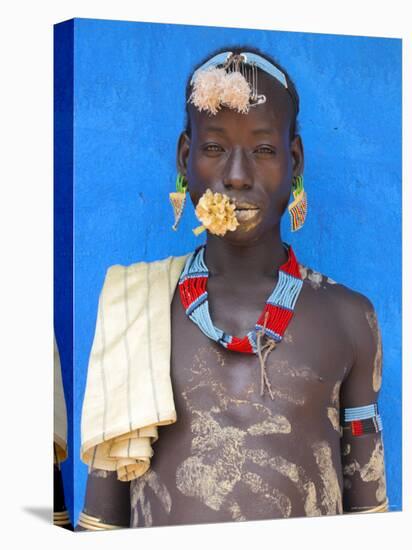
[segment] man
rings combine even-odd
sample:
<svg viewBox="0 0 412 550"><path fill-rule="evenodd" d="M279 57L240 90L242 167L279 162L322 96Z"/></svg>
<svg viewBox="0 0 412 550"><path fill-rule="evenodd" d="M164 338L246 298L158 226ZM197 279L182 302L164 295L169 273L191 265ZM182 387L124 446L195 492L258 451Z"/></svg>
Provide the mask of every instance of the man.
<svg viewBox="0 0 412 550"><path fill-rule="evenodd" d="M177 421L170 414L170 426L160 427L150 465L127 481L130 470L106 471L101 464L109 464L112 443L108 443L107 459L95 468L89 454L90 471L81 528L115 528L121 526L150 526L324 515L387 510L381 421L376 406L382 378L381 340L374 308L367 298L298 263L292 249L282 242L279 222L288 205L292 186L303 173L304 158L302 141L297 132L298 95L285 70L258 49L230 47L214 53L199 68L211 70L205 86L193 77L187 87L188 124L178 141L177 165L195 207L208 194L230 201L236 221L229 231L207 231L206 246L179 260L179 283L173 278L171 309L171 351L170 370ZM250 85L249 104L242 103L243 77ZM306 205L299 204L298 219L291 220L298 228L304 219ZM188 282L191 278L208 283L198 292ZM258 65L249 65L244 60L258 54ZM228 60L215 66L211 61L217 55ZM231 84L226 77L236 72ZM223 67L227 73L212 71ZM134 311L127 309L127 320Z"/></svg>

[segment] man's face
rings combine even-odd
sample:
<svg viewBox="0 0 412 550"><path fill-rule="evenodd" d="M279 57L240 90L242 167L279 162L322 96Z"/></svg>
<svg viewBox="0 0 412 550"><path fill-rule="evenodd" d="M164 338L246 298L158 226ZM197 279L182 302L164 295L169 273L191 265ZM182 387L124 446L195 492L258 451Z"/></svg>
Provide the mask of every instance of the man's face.
<svg viewBox="0 0 412 550"><path fill-rule="evenodd" d="M199 111L191 104L190 109L192 132L191 140L187 137L180 141L179 151L186 165L186 175L189 185L189 191L194 207L208 187L213 192L224 193L237 204L236 215L240 224L235 231L228 231L222 238L235 244L244 245L250 244L260 239L266 232L271 231L280 223L280 219L287 206L290 196L292 176L299 173L303 159L300 138L290 139L290 127L292 108L286 91L271 78L259 72L259 93L266 94L266 103L250 108L248 114L242 114L224 107L215 115Z"/></svg>

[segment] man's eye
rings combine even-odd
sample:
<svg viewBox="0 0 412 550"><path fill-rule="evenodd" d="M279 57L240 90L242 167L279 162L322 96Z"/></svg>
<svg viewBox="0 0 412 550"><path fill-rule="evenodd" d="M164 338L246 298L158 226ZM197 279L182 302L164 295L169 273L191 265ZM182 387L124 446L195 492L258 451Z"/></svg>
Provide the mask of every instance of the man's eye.
<svg viewBox="0 0 412 550"><path fill-rule="evenodd" d="M208 144L210 145L206 145L204 148L205 151L216 152L222 151L223 150L221 146L214 144Z"/></svg>
<svg viewBox="0 0 412 550"><path fill-rule="evenodd" d="M275 151L269 147L264 146L257 148L256 152L264 154L275 154Z"/></svg>

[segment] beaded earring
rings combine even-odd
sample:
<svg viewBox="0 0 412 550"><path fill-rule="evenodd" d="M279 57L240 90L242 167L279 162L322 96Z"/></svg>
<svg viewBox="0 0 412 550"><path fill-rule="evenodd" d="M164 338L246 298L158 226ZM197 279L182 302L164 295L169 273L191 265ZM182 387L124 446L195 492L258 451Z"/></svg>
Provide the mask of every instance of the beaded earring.
<svg viewBox="0 0 412 550"><path fill-rule="evenodd" d="M188 183L185 177L179 172L176 181L176 191L169 193L169 197L172 205L175 219L173 224L172 229L176 231L179 222L182 216L186 200L186 194Z"/></svg>
<svg viewBox="0 0 412 550"><path fill-rule="evenodd" d="M293 177L292 183L292 189L294 200L288 206L291 222L291 231L293 232L299 230L304 224L306 218L307 212L307 195L304 189L303 184L303 175Z"/></svg>

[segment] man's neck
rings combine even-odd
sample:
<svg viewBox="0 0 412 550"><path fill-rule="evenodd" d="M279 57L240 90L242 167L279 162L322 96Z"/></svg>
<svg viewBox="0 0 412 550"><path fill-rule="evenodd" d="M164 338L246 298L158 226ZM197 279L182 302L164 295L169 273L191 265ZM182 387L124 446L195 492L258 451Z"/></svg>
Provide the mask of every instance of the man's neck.
<svg viewBox="0 0 412 550"><path fill-rule="evenodd" d="M208 233L207 238L205 254L205 261L211 276L218 276L238 283L255 281L267 277L274 278L279 267L286 262L288 257L280 236L279 226L276 230L272 230L264 235L256 242L247 246L243 245L241 246L230 243L224 239Z"/></svg>

